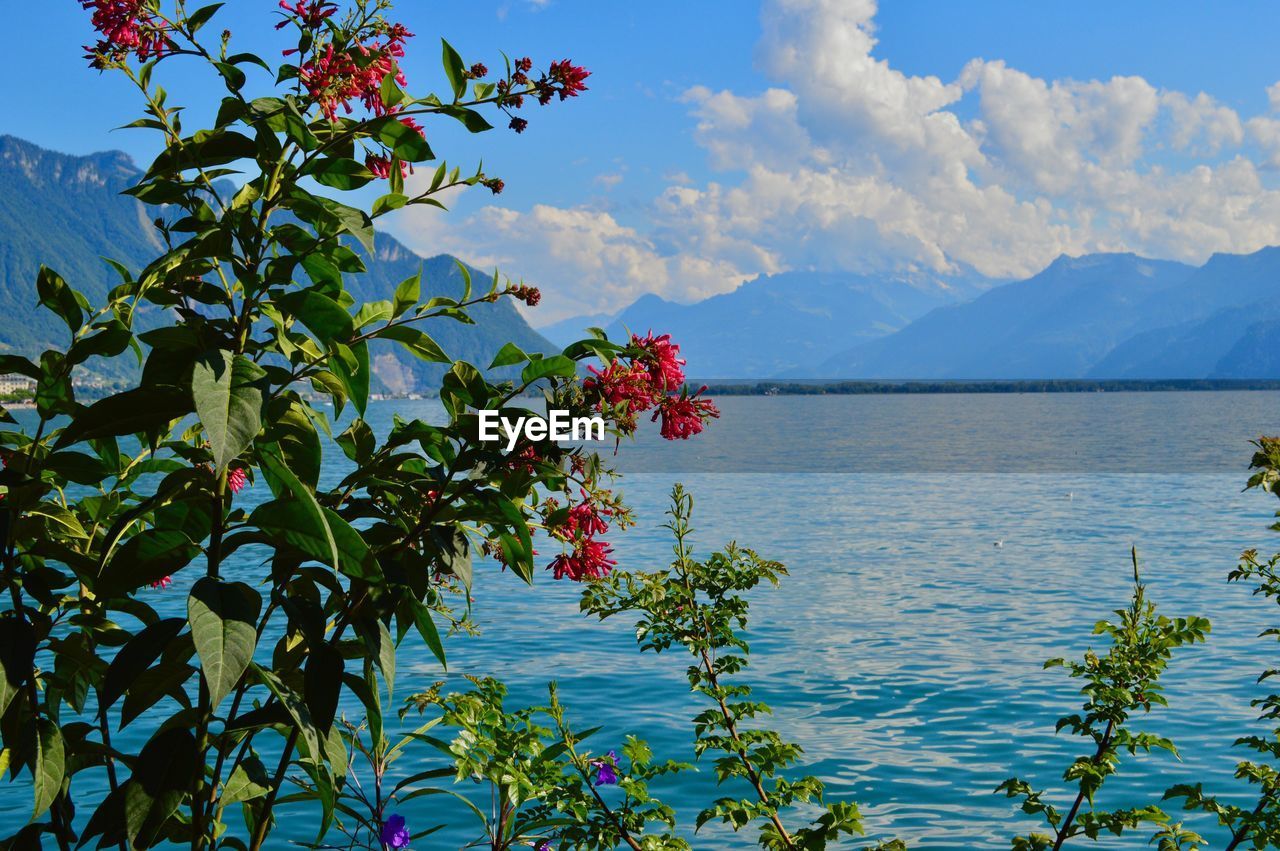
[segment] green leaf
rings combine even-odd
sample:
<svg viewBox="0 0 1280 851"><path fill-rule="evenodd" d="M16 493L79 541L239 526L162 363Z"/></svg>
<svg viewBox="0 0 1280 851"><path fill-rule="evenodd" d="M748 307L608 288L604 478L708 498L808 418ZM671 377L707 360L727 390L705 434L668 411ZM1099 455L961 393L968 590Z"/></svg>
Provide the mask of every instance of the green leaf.
<svg viewBox="0 0 1280 851"><path fill-rule="evenodd" d="M135 534L113 551L93 582L93 589L98 596L105 598L123 596L173 574L184 568L201 553L201 548L182 531L165 528L150 528Z"/></svg>
<svg viewBox="0 0 1280 851"><path fill-rule="evenodd" d="M338 378L356 410L363 416L367 408L370 390L371 370L369 351L367 341L362 341L351 347L338 343L334 344L335 355L330 360L331 369Z"/></svg>
<svg viewBox="0 0 1280 851"><path fill-rule="evenodd" d="M26 683L33 673L37 641L33 626L28 621L17 618L11 611L0 616L0 718L4 715L13 699L18 696Z"/></svg>
<svg viewBox="0 0 1280 851"><path fill-rule="evenodd" d="M99 705L104 712L114 704L143 672L147 670L161 655L165 649L180 633L186 622L180 618L166 618L146 627L130 639L117 653L108 667L99 695Z"/></svg>
<svg viewBox="0 0 1280 851"><path fill-rule="evenodd" d="M452 89L455 101L459 100L466 94L467 80L466 70L461 57L455 49L446 41L442 39L442 61L443 67Z"/></svg>
<svg viewBox="0 0 1280 851"><path fill-rule="evenodd" d="M332 342L343 342L350 339L354 332L353 319L346 309L331 298L315 290L307 290L302 292L292 294L279 300L281 307L295 315L299 321L311 331L321 343L326 345ZM341 280L339 272L338 278L339 284Z"/></svg>
<svg viewBox="0 0 1280 851"><path fill-rule="evenodd" d="M244 72L234 64L223 62L212 63L224 80L228 90L234 92L238 92L244 87L247 78ZM228 162L232 160L226 160L223 162Z"/></svg>
<svg viewBox="0 0 1280 851"><path fill-rule="evenodd" d="M249 518L249 522L273 538L297 550L310 558L325 564L349 576L375 582L382 578L376 559L358 532L332 510L324 509L318 518L310 507L293 500L274 500L257 507Z"/></svg>
<svg viewBox="0 0 1280 851"><path fill-rule="evenodd" d="M346 191L360 188L372 181L375 176L365 165L353 159L337 157L319 159L307 170L307 174L323 185Z"/></svg>
<svg viewBox="0 0 1280 851"><path fill-rule="evenodd" d="M215 3L201 8L190 14L187 18L187 23L189 30L193 34L206 24L225 3Z"/></svg>
<svg viewBox="0 0 1280 851"><path fill-rule="evenodd" d="M65 747L61 731L57 724L48 718L41 717L36 720L37 729L36 744L36 760L34 768L34 809L32 820L40 818L50 807L55 799L61 791L66 768Z"/></svg>
<svg viewBox="0 0 1280 851"><path fill-rule="evenodd" d="M507 342L499 351L491 363L489 368L493 369L526 361L530 358L525 352L513 343Z"/></svg>
<svg viewBox="0 0 1280 851"><path fill-rule="evenodd" d="M380 86L380 94L383 104L387 107L393 107L397 106L404 101L406 96L404 92L397 83L395 74L389 73L384 76Z"/></svg>
<svg viewBox="0 0 1280 851"><path fill-rule="evenodd" d="M413 604L414 622L419 634L440 663L447 671L447 664L445 652L440 635L432 617L430 607L414 599Z"/></svg>
<svg viewBox="0 0 1280 851"><path fill-rule="evenodd" d="M195 362L192 380L192 394L196 410L210 442L218 476L224 474L229 465L249 447L262 428L263 388L264 370L248 359L225 350L220 350L206 355Z"/></svg>
<svg viewBox="0 0 1280 851"><path fill-rule="evenodd" d="M365 645L368 657L373 660L382 674L387 689L388 703L392 697L396 669L395 644L386 624L379 620L357 622L356 630Z"/></svg>
<svg viewBox="0 0 1280 851"><path fill-rule="evenodd" d="M252 658L256 645L256 622L261 610L261 598L251 587L243 583L227 583L213 577L203 577L195 583L188 600L188 615L192 636L210 694L211 708L215 710L224 698L234 689Z"/></svg>
<svg viewBox="0 0 1280 851"><path fill-rule="evenodd" d="M87 302L73 290L66 283L56 272L42 265L37 276L37 291L40 304L58 315L72 331L78 331L84 322L83 308L87 308Z"/></svg>
<svg viewBox="0 0 1280 851"><path fill-rule="evenodd" d="M172 421L190 414L194 410L190 391L175 387L143 387L105 397L82 411L62 433L55 444L55 448L65 447L80 441L97 438L121 436L166 429Z"/></svg>
<svg viewBox="0 0 1280 851"><path fill-rule="evenodd" d="M0 355L0 375L20 374L37 381L41 376L41 372L39 367L27 359L16 355Z"/></svg>
<svg viewBox="0 0 1280 851"><path fill-rule="evenodd" d="M419 329L406 325L398 325L381 330L378 334L379 338L392 340L400 343L413 354L424 361L436 363L449 363L453 361L431 337Z"/></svg>
<svg viewBox="0 0 1280 851"><path fill-rule="evenodd" d="M233 804L257 799L266 795L270 791L271 781L259 759L251 757L236 767L224 785L218 799L218 806L225 807Z"/></svg>
<svg viewBox="0 0 1280 851"><path fill-rule="evenodd" d="M337 711L341 691L344 666L342 654L328 643L309 647L304 672L304 697L313 720L319 730L327 734L331 727Z"/></svg>
<svg viewBox="0 0 1280 851"><path fill-rule="evenodd" d="M442 113L450 116L461 122L470 133L479 133L493 129L492 125L479 113L472 109L452 106L446 106L439 109Z"/></svg>
<svg viewBox="0 0 1280 851"><path fill-rule="evenodd" d="M195 739L190 731L175 726L159 730L147 743L138 757L136 767L128 782L123 786L125 817L127 834L136 848L146 848L157 844L168 820L180 806L197 773L203 771Z"/></svg>
<svg viewBox="0 0 1280 851"><path fill-rule="evenodd" d="M421 271L419 273L401 282L396 289L393 302L393 316L398 317L415 307L421 299Z"/></svg>
<svg viewBox="0 0 1280 851"><path fill-rule="evenodd" d="M200 132L190 139L172 144L155 160L147 174L148 179L163 174L172 174L195 168L205 168L230 163L240 159L253 159L257 153L257 142L240 133L232 131Z"/></svg>
<svg viewBox="0 0 1280 851"><path fill-rule="evenodd" d="M260 682L274 694L292 718L300 734L300 751L315 760L322 759L324 752L321 746L320 737L304 700L273 673L253 663L252 668Z"/></svg>
<svg viewBox="0 0 1280 851"><path fill-rule="evenodd" d="M392 115L371 122L369 126L370 132L398 158L404 162L413 163L428 161L434 159L434 154L426 140L419 132L407 126Z"/></svg>
<svg viewBox="0 0 1280 851"><path fill-rule="evenodd" d="M303 403L295 400L281 412L278 407L268 416L266 438L273 441L280 454L281 467L295 480L300 480L299 485L305 493L316 487L321 472L322 450L319 435L313 422L303 409Z"/></svg>
<svg viewBox="0 0 1280 851"><path fill-rule="evenodd" d="M576 363L571 359L562 355L554 355L548 357L531 360L522 372L521 377L523 383L528 384L545 377L555 377L572 378L576 373Z"/></svg>
<svg viewBox="0 0 1280 851"><path fill-rule="evenodd" d="M405 194L393 192L379 197L374 203L372 209L373 216L378 217L384 215L389 212L403 208L408 204L410 199Z"/></svg>

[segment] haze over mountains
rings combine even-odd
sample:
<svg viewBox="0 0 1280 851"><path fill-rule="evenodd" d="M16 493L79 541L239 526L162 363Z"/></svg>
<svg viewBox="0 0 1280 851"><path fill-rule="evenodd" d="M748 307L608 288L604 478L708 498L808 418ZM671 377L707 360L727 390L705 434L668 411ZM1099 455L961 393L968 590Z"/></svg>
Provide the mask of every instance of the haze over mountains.
<svg viewBox="0 0 1280 851"><path fill-rule="evenodd" d="M1100 254L1059 258L1037 275L1019 282L990 282L973 277L907 281L840 274L792 273L750 281L734 292L690 305L679 305L646 295L609 323L610 331L670 329L688 356L692 374L701 379L760 378L896 379L1177 378L1280 378L1280 248L1267 248L1250 255L1215 255L1202 267L1123 254ZM544 330L553 338L567 338L576 321L570 319Z"/></svg>
<svg viewBox="0 0 1280 851"><path fill-rule="evenodd" d="M951 276L799 271L757 278L730 292L688 305L647 294L616 315L576 317L534 332L507 299L473 309L477 325L435 322L429 331L448 353L483 366L507 340L531 351L546 351L580 337L587 326L603 326L615 340L631 331L669 333L680 343L694 379L759 378L904 379L1167 378L1280 378L1280 247L1245 255L1216 255L1200 267L1118 253L1060 258L1024 282L995 282L970 273ZM98 303L117 278L101 258L110 257L138 270L161 248L150 220L155 212L119 192L135 181L139 170L123 153L111 152L82 157L54 153L14 137L0 136L0 343L0 351L34 352L64 342L61 321L35 307L34 274L43 261ZM351 278L352 293L365 300L389 298L398 282L424 269L424 293L456 293L463 284L454 259L445 255L423 259L386 234L379 234L368 275ZM420 393L435 388L442 369L389 348L375 356L375 385L383 392ZM138 321L145 326L159 317L143 313Z"/></svg>
<svg viewBox="0 0 1280 851"><path fill-rule="evenodd" d="M838 272L791 272L754 279L731 292L686 306L647 294L614 317L584 317L605 328L611 339L623 339L628 331L643 334L649 331L670 333L699 377L767 377L796 371L811 372L813 367L848 347L880 338L901 328L935 308L972 296L987 281L971 276L870 276ZM560 345L582 336L583 320L571 319L540 330Z"/></svg>
<svg viewBox="0 0 1280 851"><path fill-rule="evenodd" d="M0 350L34 354L47 347L65 345L66 329L51 312L36 309L35 276L41 262L53 268L97 305L120 279L101 258L110 257L137 271L163 249L151 221L156 212L120 192L135 182L140 172L127 156L116 151L81 157L52 152L11 136L0 136L0 311ZM451 357L466 359L484 368L502 345L510 340L528 351L551 351L552 344L528 326L509 299L470 308L475 326L444 319L431 322L428 331ZM374 258L366 258L369 273L349 278L348 287L358 299L368 301L391 298L397 283L423 270L422 296L460 293L464 282L455 260L446 255L422 259L387 234L377 234ZM443 366L425 363L389 345L374 352L374 385L381 392L410 393L436 389ZM159 318L155 307L145 307L138 321L144 326ZM477 286L482 286L489 275L472 269Z"/></svg>

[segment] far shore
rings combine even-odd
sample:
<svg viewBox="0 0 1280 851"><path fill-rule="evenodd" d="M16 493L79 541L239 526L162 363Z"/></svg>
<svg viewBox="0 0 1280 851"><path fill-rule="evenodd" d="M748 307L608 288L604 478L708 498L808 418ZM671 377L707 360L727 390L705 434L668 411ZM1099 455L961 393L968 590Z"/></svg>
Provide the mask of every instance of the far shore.
<svg viewBox="0 0 1280 851"><path fill-rule="evenodd" d="M1103 380L1073 379L961 380L851 380L793 379L785 381L754 379L722 379L703 382L691 381L687 384L690 394L701 390L709 396L761 396L874 395L1014 394L1156 392L1280 391L1280 379L1125 379ZM408 401L438 398L434 392L396 394L370 394L371 401ZM10 410L35 409L32 400L0 401L0 406ZM82 401L91 402L95 397L87 397Z"/></svg>

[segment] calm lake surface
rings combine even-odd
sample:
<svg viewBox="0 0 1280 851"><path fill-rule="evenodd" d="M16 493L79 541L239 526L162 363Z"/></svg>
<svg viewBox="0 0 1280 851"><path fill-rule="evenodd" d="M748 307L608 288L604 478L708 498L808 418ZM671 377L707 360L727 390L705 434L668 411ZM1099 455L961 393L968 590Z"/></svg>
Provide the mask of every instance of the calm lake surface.
<svg viewBox="0 0 1280 851"><path fill-rule="evenodd" d="M1151 595L1168 615L1199 614L1214 622L1210 642L1177 655L1167 679L1170 707L1141 722L1179 744L1182 762L1164 754L1134 759L1098 804L1109 808L1156 798L1173 783L1194 782L1243 802L1231 773L1245 752L1230 747L1236 737L1262 731L1249 704L1275 645L1254 637L1280 620L1273 607L1224 580L1241 549L1280 550L1280 537L1267 530L1277 501L1261 493L1242 493L1253 436L1280 431L1280 392L801 397L723 398L723 417L702 439L672 446L650 434L619 452L623 490L640 525L611 539L622 567L649 568L669 561L669 542L659 528L671 484L681 480L694 495L697 544L703 554L733 539L787 565L792 575L779 589L759 592L753 605L751 682L776 711L776 726L807 750L807 770L827 780L829 798L858 800L874 838L898 837L921 849L1008 849L1010 835L1040 827L991 790L1010 775L1059 791L1062 770L1085 749L1080 741L1053 734L1055 720L1078 709L1079 696L1061 671L1041 671L1043 660L1098 647L1091 625L1128 600L1130 545L1138 547ZM691 760L689 717L701 710L689 692L680 655L638 655L628 621L593 622L578 614L576 588L542 575L532 589L488 563L477 563L474 610L484 635L449 639L449 675L427 653L401 649L396 700L441 679L493 674L512 685L512 705L543 700L547 679L556 679L577 727L604 726L591 745L602 752L632 733L648 740L658 757ZM698 803L715 795L709 769L660 789L690 824ZM0 796L0 835L17 829L30 811L29 789L10 785ZM436 402L376 402L369 416L385 430L392 416L439 418ZM401 809L415 830L461 814L429 796ZM313 839L316 819L284 810L278 844ZM697 849L751 848L750 838L707 828L693 842ZM173 589L153 594L167 614L182 615L189 581L180 576ZM479 835L470 829L430 837L415 848L458 848ZM406 774L440 764L424 749L399 763ZM119 736L132 749L153 730L143 719ZM1146 848L1146 832L1101 844L1104 848ZM1185 819L1212 839L1223 835L1202 817Z"/></svg>

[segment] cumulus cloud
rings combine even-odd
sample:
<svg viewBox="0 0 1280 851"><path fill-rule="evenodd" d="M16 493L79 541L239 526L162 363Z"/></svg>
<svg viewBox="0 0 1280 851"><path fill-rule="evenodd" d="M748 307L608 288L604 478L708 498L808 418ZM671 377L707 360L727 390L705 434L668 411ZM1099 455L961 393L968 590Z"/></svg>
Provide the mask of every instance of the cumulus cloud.
<svg viewBox="0 0 1280 851"><path fill-rule="evenodd" d="M1280 116L1243 116L1206 93L1161 90L1139 76L1118 76L1103 80L1042 79L995 59L974 59L952 80L906 74L877 53L874 0L765 0L757 63L772 81L763 91L743 92L694 86L682 98L716 179L700 183L675 174L630 225L601 209L537 207L523 213L491 208L472 217L484 239L466 241L461 234L478 232L464 222L454 234L457 245L487 257L504 257L553 293L561 294L562 313L616 309L643 292L687 300L731 289L750 276L796 268L838 268L862 271L974 269L998 278L1033 274L1061 253L1125 250L1200 263L1214 251L1249 251L1280 242L1280 193L1267 182L1266 171L1280 168ZM1272 113L1280 112L1279 82L1266 90Z"/></svg>

